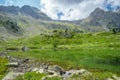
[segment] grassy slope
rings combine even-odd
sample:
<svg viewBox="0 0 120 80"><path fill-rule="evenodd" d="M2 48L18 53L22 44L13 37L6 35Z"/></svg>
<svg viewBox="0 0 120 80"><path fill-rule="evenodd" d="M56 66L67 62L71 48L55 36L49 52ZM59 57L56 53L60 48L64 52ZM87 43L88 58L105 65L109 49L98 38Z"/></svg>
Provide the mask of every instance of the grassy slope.
<svg viewBox="0 0 120 80"><path fill-rule="evenodd" d="M7 67L6 68L6 63L9 62L5 59L0 57L0 80L3 80L1 79L5 76Z"/></svg>
<svg viewBox="0 0 120 80"><path fill-rule="evenodd" d="M108 31L108 28L107 30L106 26L101 27L103 26L94 26L90 25L91 19L91 17L89 17L85 19L80 23L79 22L79 26L81 26L81 28L87 31L92 32L99 32Z"/></svg>
<svg viewBox="0 0 120 80"><path fill-rule="evenodd" d="M35 59L42 62L48 62L52 64L57 64L61 66L66 69L77 68L77 69L84 68L85 68L93 72L98 75L100 75L102 74L97 72L100 72L105 73L106 76L106 71L109 75L110 73L107 72L118 73L116 74L120 75L120 53L119 55L120 49L120 33L115 34L109 33L96 33L90 34L92 33L89 33L85 34L77 34L72 38L60 38L56 37L52 38L48 37L42 37L38 36L31 38L25 38L27 39L22 38L17 40L11 40L7 42L3 43L1 43L1 50L3 50L6 48L10 48L10 47L14 48L15 47L20 48L25 45L26 46L27 46L31 49L25 52L20 51L14 52L10 52L9 55L21 57L26 57L30 58ZM53 45L57 40L57 48L55 49L54 50Z"/></svg>
<svg viewBox="0 0 120 80"><path fill-rule="evenodd" d="M20 15L16 15L8 14L9 15L0 14L0 35L1 33L0 38L1 40L3 36L4 39L11 39L19 37L22 37L20 36L16 36L12 34L9 33L8 30L7 31L4 25L3 25L5 21L9 20L13 22L17 23L17 24L23 31L23 35L21 36L26 37L32 37L40 34L44 32L48 33L51 31L49 30L58 29L72 29L70 30L75 29L79 29L81 28L77 28L77 25L65 22L51 21L44 21L40 19L38 20L33 18L29 16L18 14Z"/></svg>

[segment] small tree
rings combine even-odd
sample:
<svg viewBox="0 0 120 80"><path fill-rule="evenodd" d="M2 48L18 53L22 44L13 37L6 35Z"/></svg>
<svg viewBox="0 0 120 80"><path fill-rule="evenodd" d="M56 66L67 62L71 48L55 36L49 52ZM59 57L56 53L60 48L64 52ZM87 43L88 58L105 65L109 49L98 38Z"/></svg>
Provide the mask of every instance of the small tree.
<svg viewBox="0 0 120 80"><path fill-rule="evenodd" d="M53 43L53 49L56 50L57 50L58 44L57 40L54 40Z"/></svg>
<svg viewBox="0 0 120 80"><path fill-rule="evenodd" d="M116 28L113 28L112 31L115 35L117 32L115 29Z"/></svg>

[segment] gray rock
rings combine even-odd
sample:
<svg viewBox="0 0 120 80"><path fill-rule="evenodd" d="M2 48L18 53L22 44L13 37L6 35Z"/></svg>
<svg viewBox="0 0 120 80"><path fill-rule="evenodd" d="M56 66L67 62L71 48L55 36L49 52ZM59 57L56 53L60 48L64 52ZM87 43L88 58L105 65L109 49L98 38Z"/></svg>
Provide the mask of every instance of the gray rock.
<svg viewBox="0 0 120 80"><path fill-rule="evenodd" d="M17 78L18 76L23 75L24 75L24 73L14 72L10 72L1 80L13 80Z"/></svg>
<svg viewBox="0 0 120 80"><path fill-rule="evenodd" d="M59 66L57 65L55 65L50 68L51 71L55 71L57 74L62 75L66 72Z"/></svg>
<svg viewBox="0 0 120 80"><path fill-rule="evenodd" d="M41 73L46 73L46 70L44 69L40 69L36 72Z"/></svg>
<svg viewBox="0 0 120 80"><path fill-rule="evenodd" d="M27 58L25 59L24 59L20 62L24 63L29 61L29 59Z"/></svg>
<svg viewBox="0 0 120 80"><path fill-rule="evenodd" d="M29 48L25 46L24 46L20 49L25 52L26 50L27 52Z"/></svg>
<svg viewBox="0 0 120 80"><path fill-rule="evenodd" d="M91 76L92 74L86 70L84 69L80 69L82 70L74 70L66 71L66 73L61 77L65 78L69 78L73 76L74 75L78 75L87 76Z"/></svg>
<svg viewBox="0 0 120 80"><path fill-rule="evenodd" d="M118 77L115 75L113 75L112 78L116 80L120 80L120 77Z"/></svg>
<svg viewBox="0 0 120 80"><path fill-rule="evenodd" d="M8 63L7 66L10 67L18 67L19 65L19 63L17 62L11 62L13 63Z"/></svg>
<svg viewBox="0 0 120 80"><path fill-rule="evenodd" d="M105 79L108 80L113 80L115 79L109 78Z"/></svg>

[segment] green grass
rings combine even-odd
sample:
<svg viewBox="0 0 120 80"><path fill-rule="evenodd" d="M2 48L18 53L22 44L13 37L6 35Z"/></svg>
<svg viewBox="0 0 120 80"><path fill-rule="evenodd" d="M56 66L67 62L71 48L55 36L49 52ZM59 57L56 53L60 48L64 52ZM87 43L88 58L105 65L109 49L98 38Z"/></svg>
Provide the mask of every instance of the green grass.
<svg viewBox="0 0 120 80"><path fill-rule="evenodd" d="M8 60L5 59L0 57L0 80L3 80L1 79L5 76L7 67L6 66L6 65L8 61Z"/></svg>
<svg viewBox="0 0 120 80"><path fill-rule="evenodd" d="M42 74L34 72L28 72L26 73L22 76L17 77L15 80L41 80L45 75L46 74Z"/></svg>
<svg viewBox="0 0 120 80"><path fill-rule="evenodd" d="M113 61L111 60L113 62L109 62L109 59L113 57L109 57L113 52L114 54L114 56L118 56L120 51L119 49L114 50L114 49L112 50L108 48L109 49L102 49L100 48L96 50L93 48L91 49L80 49L76 50L78 49L72 50L58 50L56 51L47 49L43 50L39 49L33 50L28 51L23 53L22 51L18 52L10 53L10 55L15 56L22 57L26 57L31 58L44 62L48 62L52 64L56 64L60 65L65 68L67 69L74 68L91 68L95 69L98 68L96 69L106 70L114 72L118 72L119 73L120 68L120 64L115 63L114 58ZM115 52L117 53L114 53Z"/></svg>
<svg viewBox="0 0 120 80"><path fill-rule="evenodd" d="M57 77L53 77L51 78L47 78L47 80L63 80L61 78Z"/></svg>
<svg viewBox="0 0 120 80"><path fill-rule="evenodd" d="M34 72L28 72L23 75L16 78L15 80L42 80L42 78L46 76L46 74L42 74ZM58 77L55 77L51 78L47 78L47 80L62 80L62 79Z"/></svg>
<svg viewBox="0 0 120 80"><path fill-rule="evenodd" d="M8 55L10 55L20 57L25 57L30 58L43 62L48 62L52 64L56 64L59 65L65 69L69 69L74 68L78 69L83 68L87 69L93 72L97 70L98 71L102 73L107 71L110 72L115 73L120 75L120 53L119 55L120 49L120 33L114 34L113 34L109 32L104 32L100 33L90 33L76 34L71 38L65 38L57 36L50 37L48 36L39 36L41 35L31 38L25 38L27 39L21 38L17 40L11 40L7 42L0 44L5 44L0 46L2 46L2 50L5 50L5 48L20 48L25 45L26 46L30 48L29 50L25 52L19 51L10 52ZM56 47L55 49L54 45L55 43Z"/></svg>

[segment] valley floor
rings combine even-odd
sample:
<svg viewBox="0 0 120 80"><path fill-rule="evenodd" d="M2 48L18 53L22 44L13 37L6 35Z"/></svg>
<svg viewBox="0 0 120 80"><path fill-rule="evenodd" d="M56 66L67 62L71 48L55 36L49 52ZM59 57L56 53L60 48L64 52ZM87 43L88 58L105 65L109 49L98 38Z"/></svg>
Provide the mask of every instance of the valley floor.
<svg viewBox="0 0 120 80"><path fill-rule="evenodd" d="M103 80L107 78L112 76L114 74L118 76L120 76L120 33L112 34L114 33L108 32L103 32L101 33L89 33L77 34L71 38L64 38L57 36L49 37L51 36L38 36L31 38L22 38L15 40L10 40L5 42L1 42L0 45L1 49L0 50L2 52L6 52L6 55L21 58L25 58L32 59L38 62L48 63L51 65L58 65L65 69L65 70L76 69L86 69L91 72L92 72L92 74L102 79L99 80ZM58 79L57 79L55 80L60 80Z"/></svg>

